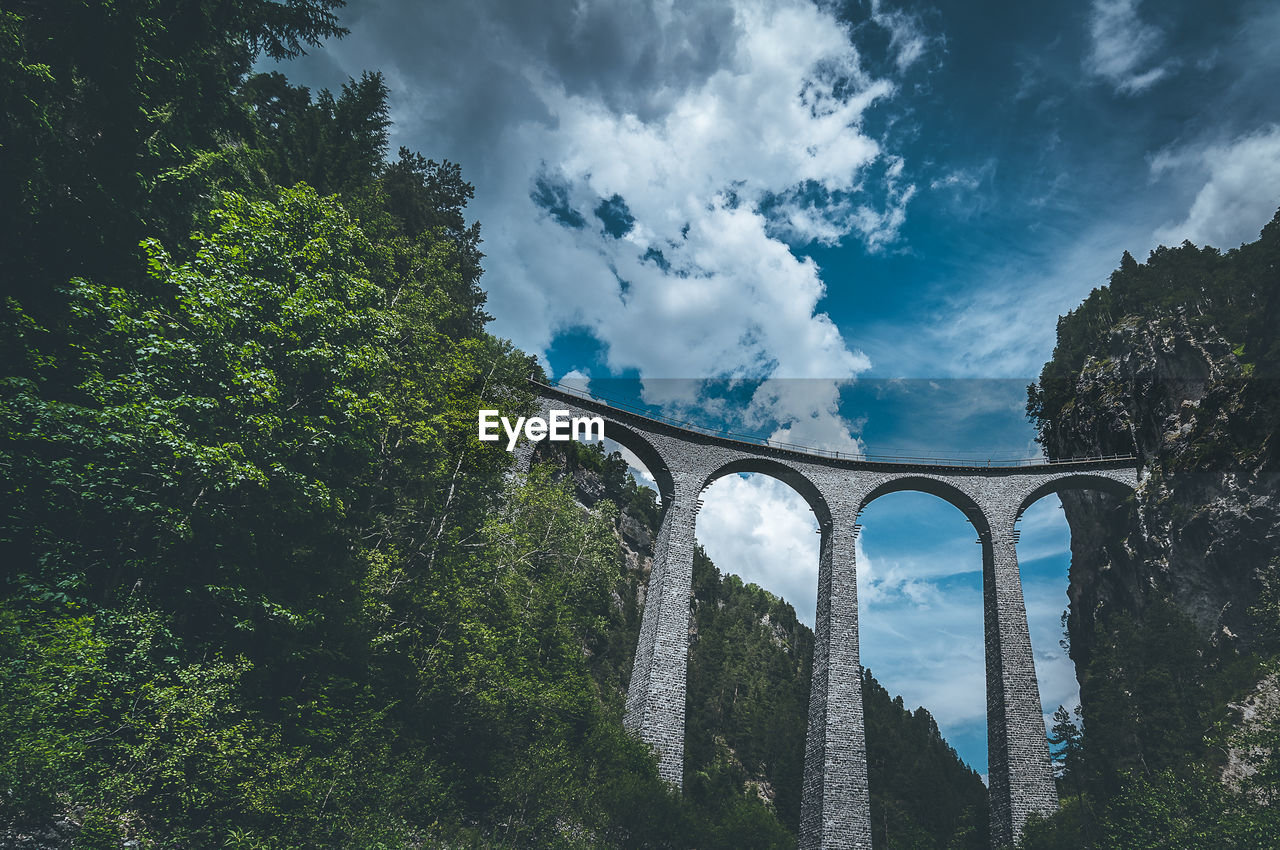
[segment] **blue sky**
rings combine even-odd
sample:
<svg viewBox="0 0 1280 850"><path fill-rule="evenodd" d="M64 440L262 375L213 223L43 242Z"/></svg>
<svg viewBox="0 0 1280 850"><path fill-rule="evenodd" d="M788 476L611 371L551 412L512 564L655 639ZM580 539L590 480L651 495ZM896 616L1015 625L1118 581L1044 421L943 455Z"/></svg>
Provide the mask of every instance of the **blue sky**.
<svg viewBox="0 0 1280 850"><path fill-rule="evenodd" d="M393 143L459 163L477 191L470 213L481 222L492 330L542 358L552 375L587 381L592 391L635 398L692 420L816 446L849 450L1028 453L1033 434L1021 414L1026 384L1052 352L1055 320L1108 278L1126 248L1141 260L1155 245L1190 241L1227 248L1252 240L1280 204L1280 9L1274 2L818 2L791 0L371 2L356 1L342 15L352 34L281 68L296 82L333 89L365 70L382 70L392 91ZM985 772L978 551L959 511L925 495L897 494L867 510L859 558L863 659L891 690L928 707L966 760ZM785 596L811 622L817 538L804 504L782 484L756 476L722 480L709 489L697 532L718 564ZM1052 497L1026 515L1020 553L1046 710L1075 698L1071 668L1057 644L1069 556L1067 528Z"/></svg>

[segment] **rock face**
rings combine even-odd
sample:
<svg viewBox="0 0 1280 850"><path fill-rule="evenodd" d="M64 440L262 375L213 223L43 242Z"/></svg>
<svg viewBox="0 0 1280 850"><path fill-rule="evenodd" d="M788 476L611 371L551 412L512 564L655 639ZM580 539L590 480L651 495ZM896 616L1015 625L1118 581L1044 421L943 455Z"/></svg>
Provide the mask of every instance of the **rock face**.
<svg viewBox="0 0 1280 850"><path fill-rule="evenodd" d="M1120 501L1101 493L1075 491L1061 494L1072 537L1069 628L1073 658L1084 682L1095 624L1111 609L1139 614L1156 601L1169 600L1189 617L1209 640L1247 652L1258 638L1258 619L1250 610L1275 567L1280 547L1280 480L1271 461L1270 437L1249 433L1261 388L1247 378L1249 367L1215 329L1180 310L1158 319L1127 318L1109 330L1105 357L1087 356L1075 382L1074 399L1041 430L1050 457L1133 452L1141 458L1141 486L1132 500Z"/></svg>
<svg viewBox="0 0 1280 850"><path fill-rule="evenodd" d="M1229 743L1222 775L1225 782L1235 790L1247 787L1247 782L1259 772L1260 763L1264 761L1266 755L1258 739L1269 731L1280 727L1280 673L1273 673L1262 679L1245 699L1231 705L1239 719L1237 733ZM1255 789L1253 798L1256 803L1264 805L1270 802L1263 789ZM1276 737L1272 731L1270 738Z"/></svg>

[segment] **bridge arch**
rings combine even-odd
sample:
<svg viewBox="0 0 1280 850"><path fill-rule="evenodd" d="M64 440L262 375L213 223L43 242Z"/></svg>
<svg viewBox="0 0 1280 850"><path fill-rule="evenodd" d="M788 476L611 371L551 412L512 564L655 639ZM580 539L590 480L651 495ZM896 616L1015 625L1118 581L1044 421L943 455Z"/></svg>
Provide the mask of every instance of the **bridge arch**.
<svg viewBox="0 0 1280 850"><path fill-rule="evenodd" d="M629 450L633 454L644 464L649 474L653 477L664 505L669 504L674 492L674 477L670 466L657 448L637 431L609 417L604 417L604 436Z"/></svg>
<svg viewBox="0 0 1280 850"><path fill-rule="evenodd" d="M1134 486L1110 476L1086 471L1081 471L1051 478L1033 489L1025 496L1019 506L1015 516L1019 517L1033 504L1043 497L1067 490L1094 490L1106 493L1118 499L1123 499L1134 493Z"/></svg>
<svg viewBox="0 0 1280 850"><path fill-rule="evenodd" d="M875 500L891 493L907 491L921 492L935 496L959 509L983 540L988 539L991 531L990 523L984 511L973 497L955 485L934 477L919 475L905 475L892 478L878 485L863 497L856 510L860 513Z"/></svg>
<svg viewBox="0 0 1280 850"><path fill-rule="evenodd" d="M645 467L656 483L664 508L671 502L674 492L674 477L672 467L659 449L637 429L633 428L611 416L603 416L604 430L604 437L622 446L632 453ZM568 407L574 416L593 416L592 412L576 407ZM532 445L536 457L537 448L544 444L540 442Z"/></svg>
<svg viewBox="0 0 1280 850"><path fill-rule="evenodd" d="M827 498L816 484L800 470L771 458L746 456L724 463L708 474L698 490L704 491L718 480L731 474L762 474L780 481L788 486L802 497L813 512L821 529L830 528L832 516Z"/></svg>

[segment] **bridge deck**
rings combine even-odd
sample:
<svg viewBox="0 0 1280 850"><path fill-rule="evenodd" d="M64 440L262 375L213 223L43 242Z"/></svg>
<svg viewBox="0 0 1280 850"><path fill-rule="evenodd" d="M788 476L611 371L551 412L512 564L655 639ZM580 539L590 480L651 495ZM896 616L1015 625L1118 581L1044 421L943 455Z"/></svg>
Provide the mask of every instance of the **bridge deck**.
<svg viewBox="0 0 1280 850"><path fill-rule="evenodd" d="M964 458L843 452L793 444L727 430L714 430L612 400L601 399L562 385L548 385L530 378L529 382L540 396L568 401L587 411L611 417L621 422L638 420L646 428L667 432L694 442L708 442L725 447L756 452L765 449L771 454L820 465L873 470L973 472L979 470L1005 470L1022 472L1043 471L1063 472L1076 468L1135 466L1138 459L1133 455L1112 455L1061 459L1035 458Z"/></svg>

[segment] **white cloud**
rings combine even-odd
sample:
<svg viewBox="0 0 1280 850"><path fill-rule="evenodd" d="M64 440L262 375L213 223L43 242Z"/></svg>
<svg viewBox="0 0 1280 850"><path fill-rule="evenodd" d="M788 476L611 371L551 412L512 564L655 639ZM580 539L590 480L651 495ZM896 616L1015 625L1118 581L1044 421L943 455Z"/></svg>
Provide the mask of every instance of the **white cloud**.
<svg viewBox="0 0 1280 850"><path fill-rule="evenodd" d="M900 336L908 359L913 338L922 345L921 356L929 358L925 374L982 377L1035 377L1052 353L1057 331L1051 318L1075 309L1092 288L1105 283L1125 249L1134 249L1146 239L1109 222L1044 256L1028 257L1012 253L982 271L983 286L957 286L958 294L946 297L931 322L918 337Z"/></svg>
<svg viewBox="0 0 1280 850"><path fill-rule="evenodd" d="M556 336L567 328L584 328L601 341L604 362L615 374L634 370L645 380L646 400L679 402L649 395L652 379L793 376L848 380L869 367L867 356L848 345L820 304L827 291L817 265L794 254L790 245L858 239L875 251L895 242L916 189L898 158L864 128L867 112L896 94L896 83L867 73L849 27L834 11L804 0L699 0L678 4L580 3L558 0L533 7L508 0L483 0L442 9L376 4L350 20L353 34L326 52L352 74L372 59L353 51L358 43L379 43L385 51L375 59L392 84L393 141L462 162L477 191L471 212L483 225L487 288L495 332L544 357ZM891 17L899 65L906 67L919 56L905 18ZM630 218L609 228L595 210L616 195ZM779 422L810 416L813 410L776 408Z"/></svg>
<svg viewBox="0 0 1280 850"><path fill-rule="evenodd" d="M865 528L856 545L859 604L859 625L862 660L891 693L901 694L907 707L923 706L935 717L944 735L954 742L982 727L985 717L985 675L980 552L973 527L957 509L934 497L920 494L894 494L873 502L860 518Z"/></svg>
<svg viewBox="0 0 1280 850"><path fill-rule="evenodd" d="M878 679L893 693L900 693L908 707L922 706L928 709L949 739L967 727L984 722L986 710L982 599L980 580L947 583L945 591L938 581L920 578L876 580L880 557L864 554L858 559L860 612L859 623L863 663L874 670ZM970 544L951 555L968 558L977 570L981 565L977 547Z"/></svg>
<svg viewBox="0 0 1280 850"><path fill-rule="evenodd" d="M575 369L567 373L556 380L557 384L564 387L579 393L587 395L591 395L590 388L590 377L580 371Z"/></svg>
<svg viewBox="0 0 1280 850"><path fill-rule="evenodd" d="M1185 218L1157 229L1153 238L1163 244L1176 245L1185 240L1226 249L1256 239L1261 228L1271 219L1280 203L1280 125L1272 125L1225 143L1216 143L1162 152L1151 161L1152 177L1189 172L1198 174L1203 181Z"/></svg>
<svg viewBox="0 0 1280 850"><path fill-rule="evenodd" d="M919 17L899 9L886 9L881 0L871 0L871 18L874 23L883 28L890 34L890 49L899 72L905 71L925 55L938 39L929 34Z"/></svg>
<svg viewBox="0 0 1280 850"><path fill-rule="evenodd" d="M504 232L489 231L490 285L495 305L506 303L508 287L523 297L536 292L542 303L533 310L498 314L497 328L527 347L544 349L557 327L584 324L607 344L606 362L615 371L636 367L645 378L764 374L822 368L825 377L848 378L867 365L865 358L849 350L828 317L816 309L826 290L812 261L797 259L784 243L769 235L770 222L757 204L766 197L810 182L829 192L855 193L862 171L882 155L877 142L857 130L865 109L894 90L890 83L865 77L844 27L812 6L794 3L776 9L745 4L735 9L739 38L726 63L699 86L672 97L665 112L647 121L614 109L602 99L573 93L544 69L526 68L532 95L546 108L551 121L529 121L507 129L508 170L496 196L489 186L486 222L498 217ZM815 210L810 220L792 216L788 225L810 239L861 231L873 242L884 242L900 217L891 209L879 214L862 207L847 213L835 206ZM564 187L571 206L588 224L576 231L539 211L527 195L544 173ZM591 212L600 199L621 196L636 223L620 240L604 234Z"/></svg>
<svg viewBox="0 0 1280 850"><path fill-rule="evenodd" d="M953 189L962 192L971 192L977 189L980 184L978 177L972 173L964 170L958 170L947 173L944 177L931 181L930 188L934 190L945 189Z"/></svg>
<svg viewBox="0 0 1280 850"><path fill-rule="evenodd" d="M1186 216L1170 223L1167 201L1152 196L1170 194L1169 187L1133 197L1083 229L1062 230L1052 224L1024 234L1024 239L1005 239L974 263L953 265L932 293L920 299L918 315L860 329L859 342L878 369L892 364L893 375L919 377L1035 378L1052 353L1056 337L1054 318L1075 309L1094 287L1105 285L1126 250L1141 260L1156 244L1177 245L1185 239L1226 249L1254 239L1280 206L1280 126L1271 125L1224 142L1201 142L1164 150L1150 161L1152 179L1176 184L1172 191L1186 191ZM1066 207L1072 218L1081 218L1086 209Z"/></svg>
<svg viewBox="0 0 1280 850"><path fill-rule="evenodd" d="M997 160L992 156L978 166L952 169L930 181L929 188L932 192L940 194L949 206L951 214L959 220L971 220L989 214L995 204L994 178L997 168Z"/></svg>
<svg viewBox="0 0 1280 850"><path fill-rule="evenodd" d="M1111 83L1117 93L1131 95L1141 93L1169 74L1176 65L1173 60L1151 65L1152 56L1162 44L1164 36L1160 29L1141 20L1138 15L1139 0L1094 0L1089 19L1090 51L1084 62L1085 71Z"/></svg>
<svg viewBox="0 0 1280 850"><path fill-rule="evenodd" d="M1067 558L1070 551L1070 532L1057 495L1050 495L1035 502L1024 512L1018 525L1022 538L1018 546L1018 557L1024 568L1030 562L1050 558Z"/></svg>
<svg viewBox="0 0 1280 850"><path fill-rule="evenodd" d="M704 504L697 519L697 538L721 571L733 573L784 598L793 605L800 620L813 627L815 614L820 536L816 519L803 498L786 484L767 476L758 474L749 476L729 475L712 484L703 494Z"/></svg>
<svg viewBox="0 0 1280 850"><path fill-rule="evenodd" d="M882 377L923 378L1034 379L1052 354L1056 337L1054 318L1076 308L1093 288L1105 284L1126 249L1141 257L1150 246L1152 221L1137 210L1123 221L1106 220L1065 240L1057 234L1028 234L1021 240L1003 239L999 251L987 252L976 260L947 264L940 283L918 298L913 313L860 327L858 340Z"/></svg>
<svg viewBox="0 0 1280 850"><path fill-rule="evenodd" d="M772 432L769 439L774 442L828 450L858 456L865 454L865 448L857 435L864 421L849 422L839 411L839 382L809 379L790 379L782 376L765 381L756 389L748 405L741 415L745 428L758 428L777 421L786 423ZM805 411L806 415L793 417L795 411Z"/></svg>

